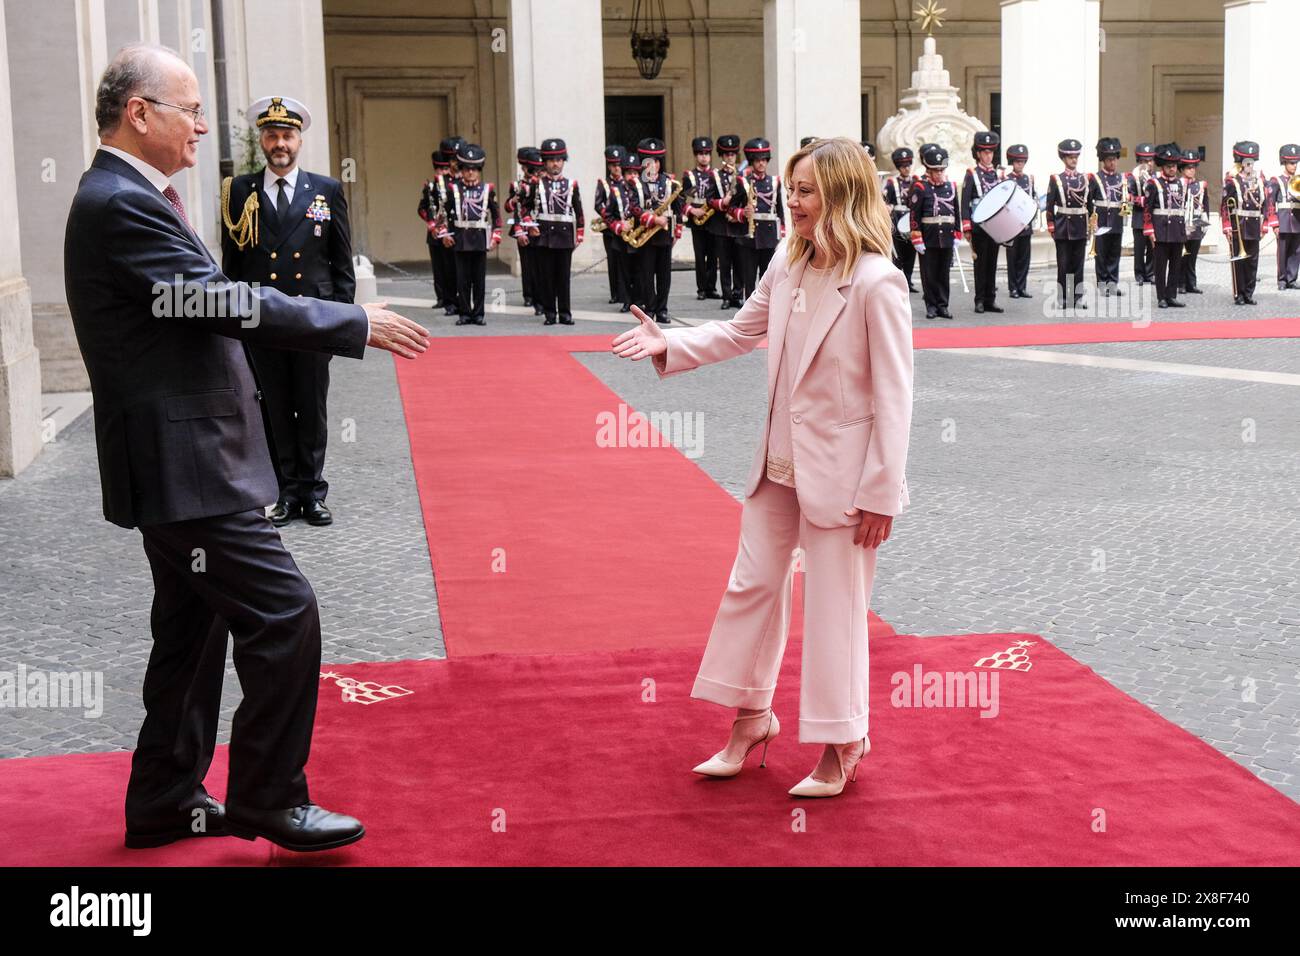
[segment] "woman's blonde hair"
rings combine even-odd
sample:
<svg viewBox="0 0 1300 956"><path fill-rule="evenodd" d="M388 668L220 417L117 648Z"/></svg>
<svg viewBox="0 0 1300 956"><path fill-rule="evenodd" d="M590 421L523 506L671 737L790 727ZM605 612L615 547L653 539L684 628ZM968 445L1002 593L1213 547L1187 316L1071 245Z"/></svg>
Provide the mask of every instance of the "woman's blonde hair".
<svg viewBox="0 0 1300 956"><path fill-rule="evenodd" d="M874 252L889 257L893 251L891 217L885 202L874 162L861 143L847 136L814 140L791 156L785 165L784 176L788 189L796 166L806 155L812 158L813 178L821 198L822 212L815 226L815 243L841 265L843 277L847 278L862 252ZM813 243L792 232L788 240L788 260L793 263L813 254Z"/></svg>

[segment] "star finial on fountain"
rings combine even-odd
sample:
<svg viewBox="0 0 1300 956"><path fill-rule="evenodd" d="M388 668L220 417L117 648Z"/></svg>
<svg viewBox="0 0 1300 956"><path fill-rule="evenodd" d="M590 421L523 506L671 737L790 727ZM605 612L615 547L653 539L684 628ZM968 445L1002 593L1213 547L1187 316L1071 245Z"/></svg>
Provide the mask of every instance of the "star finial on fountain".
<svg viewBox="0 0 1300 956"><path fill-rule="evenodd" d="M921 29L926 31L927 35L932 35L934 28L943 26L942 16L946 13L946 7L938 7L935 0L926 0L925 4L916 8L914 12L919 20L919 25Z"/></svg>

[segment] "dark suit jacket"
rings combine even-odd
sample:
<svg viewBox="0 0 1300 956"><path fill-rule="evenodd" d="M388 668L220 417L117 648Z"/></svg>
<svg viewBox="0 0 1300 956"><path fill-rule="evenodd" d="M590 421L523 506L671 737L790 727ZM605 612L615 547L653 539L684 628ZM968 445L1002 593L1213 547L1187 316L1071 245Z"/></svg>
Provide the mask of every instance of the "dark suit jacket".
<svg viewBox="0 0 1300 956"><path fill-rule="evenodd" d="M223 227L222 234L222 269L228 277L248 282L261 282L289 295L311 296L343 302L353 302L355 285L347 205L340 181L301 169L285 221L281 222L275 210L276 195L263 192L264 168L255 173L237 176L232 179L229 201L229 219L237 222L250 193L257 192L259 207L258 243L240 250ZM328 209L329 219L312 219L307 214L313 209Z"/></svg>
<svg viewBox="0 0 1300 956"><path fill-rule="evenodd" d="M104 513L114 524L129 527L234 513L264 506L277 499L278 483L268 447L260 397L243 342L363 357L369 326L361 306L287 296L275 290L231 282L160 192L126 161L100 150L81 180L68 217L65 239L65 286L73 324L91 382Z"/></svg>

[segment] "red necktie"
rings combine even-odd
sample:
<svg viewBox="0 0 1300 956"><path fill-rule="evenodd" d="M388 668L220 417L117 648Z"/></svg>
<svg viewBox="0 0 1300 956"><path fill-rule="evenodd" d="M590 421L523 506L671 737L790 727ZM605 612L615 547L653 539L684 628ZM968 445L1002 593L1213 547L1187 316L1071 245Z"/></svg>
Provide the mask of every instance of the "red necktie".
<svg viewBox="0 0 1300 956"><path fill-rule="evenodd" d="M187 216L180 195L170 183L162 193L176 211L186 226L192 229Z"/></svg>

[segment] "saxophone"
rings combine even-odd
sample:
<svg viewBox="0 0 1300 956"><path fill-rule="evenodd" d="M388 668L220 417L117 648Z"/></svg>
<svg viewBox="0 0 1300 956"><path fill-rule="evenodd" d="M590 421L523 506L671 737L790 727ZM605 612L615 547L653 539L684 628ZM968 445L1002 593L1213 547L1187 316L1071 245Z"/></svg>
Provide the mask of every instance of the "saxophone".
<svg viewBox="0 0 1300 956"><path fill-rule="evenodd" d="M695 226L701 226L710 219L716 211L713 207L707 207L699 214L687 213L691 221ZM700 172L698 168L694 170L696 182L700 177ZM694 198L696 190L692 186L691 193L692 198Z"/></svg>
<svg viewBox="0 0 1300 956"><path fill-rule="evenodd" d="M748 219L748 225L747 238L753 239L755 231L755 221L757 189L752 177L747 189L749 196L745 214Z"/></svg>
<svg viewBox="0 0 1300 956"><path fill-rule="evenodd" d="M656 233L664 227L659 225L648 226L638 225L624 232L623 237L630 247L639 249ZM672 180L673 188L666 197L653 211L653 216L662 216L666 214L683 188L679 181Z"/></svg>

